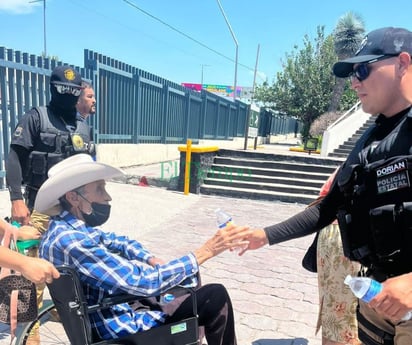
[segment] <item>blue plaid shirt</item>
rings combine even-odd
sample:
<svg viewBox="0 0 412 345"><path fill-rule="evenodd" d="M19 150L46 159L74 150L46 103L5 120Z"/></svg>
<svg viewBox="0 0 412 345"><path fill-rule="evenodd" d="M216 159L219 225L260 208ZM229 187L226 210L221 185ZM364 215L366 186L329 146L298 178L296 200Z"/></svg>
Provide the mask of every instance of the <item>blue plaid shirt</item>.
<svg viewBox="0 0 412 345"><path fill-rule="evenodd" d="M60 215L52 218L48 231L44 234L40 244L39 252L41 257L56 265L68 265L77 269L80 279L84 285L84 292L89 304L94 304L111 295L127 293L143 296L159 294L179 284L186 279L195 275L199 269L195 256L191 253L178 259L173 260L164 265L148 266L148 261L153 255L144 248L140 243L125 236L118 236L113 233L104 232L97 228L90 227L64 210ZM165 315L162 311L152 310L135 311L126 303L90 315L92 324L102 339L115 338L131 334L157 326L165 322Z"/></svg>

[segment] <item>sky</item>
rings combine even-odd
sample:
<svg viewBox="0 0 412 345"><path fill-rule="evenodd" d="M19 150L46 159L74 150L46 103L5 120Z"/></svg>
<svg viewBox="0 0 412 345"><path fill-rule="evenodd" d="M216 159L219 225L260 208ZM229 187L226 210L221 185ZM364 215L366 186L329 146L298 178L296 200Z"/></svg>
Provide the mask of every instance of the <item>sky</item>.
<svg viewBox="0 0 412 345"><path fill-rule="evenodd" d="M286 53L291 53L295 46L302 47L305 34L315 39L318 26L324 26L326 34L330 34L341 16L351 11L361 16L367 31L386 26L403 27L411 30L412 0L399 0L391 3L383 0L348 0L342 1L320 0L281 1L275 0L75 0L0 0L0 45L8 49L39 55L44 51L44 37L48 56L57 56L62 62L84 67L84 48L144 70L177 83L198 83L224 85L233 85L236 77L236 85L249 87L253 85L256 65L256 86L267 80L270 84L280 70ZM42 1L46 1L46 33L44 36L44 5ZM236 49L238 53L236 70Z"/></svg>

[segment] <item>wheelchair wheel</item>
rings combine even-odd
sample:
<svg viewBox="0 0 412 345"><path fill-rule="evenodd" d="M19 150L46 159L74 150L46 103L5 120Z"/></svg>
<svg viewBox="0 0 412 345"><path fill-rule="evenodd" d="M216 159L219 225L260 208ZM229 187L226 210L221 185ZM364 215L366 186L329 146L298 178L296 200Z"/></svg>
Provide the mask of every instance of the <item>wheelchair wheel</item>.
<svg viewBox="0 0 412 345"><path fill-rule="evenodd" d="M15 345L26 345L29 336L32 331L33 333L38 326L40 337L40 345L71 345L67 337L62 324L59 320L53 303L50 300L49 303L45 304L38 314L38 319L32 322L25 325L22 329L17 336L17 339Z"/></svg>

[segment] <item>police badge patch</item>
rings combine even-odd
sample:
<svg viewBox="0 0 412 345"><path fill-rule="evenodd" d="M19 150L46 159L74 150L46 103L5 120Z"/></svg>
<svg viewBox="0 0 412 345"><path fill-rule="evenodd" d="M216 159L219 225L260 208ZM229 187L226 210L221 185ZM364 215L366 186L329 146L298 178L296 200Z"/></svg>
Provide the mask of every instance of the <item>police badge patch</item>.
<svg viewBox="0 0 412 345"><path fill-rule="evenodd" d="M71 139L74 151L79 152L77 151L82 151L84 147L84 142L82 137L81 136L81 135L74 133L75 134L71 134Z"/></svg>
<svg viewBox="0 0 412 345"><path fill-rule="evenodd" d="M23 131L23 127L19 126L15 129L15 130L13 134L14 137L19 137L21 136Z"/></svg>
<svg viewBox="0 0 412 345"><path fill-rule="evenodd" d="M379 167L376 171L377 194L381 194L404 188L410 187L409 175L408 174L407 159L389 164L383 167Z"/></svg>

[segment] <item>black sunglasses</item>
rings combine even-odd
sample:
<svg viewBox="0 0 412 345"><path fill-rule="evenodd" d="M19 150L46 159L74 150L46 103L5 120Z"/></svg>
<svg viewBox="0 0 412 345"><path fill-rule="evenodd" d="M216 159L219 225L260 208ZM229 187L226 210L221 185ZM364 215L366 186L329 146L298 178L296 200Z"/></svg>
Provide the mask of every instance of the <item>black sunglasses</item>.
<svg viewBox="0 0 412 345"><path fill-rule="evenodd" d="M393 57L398 56L398 54L394 54L392 55L385 55L381 57L371 60L370 61L358 64L348 76L351 80L352 81L353 81L355 77L359 82L361 82L368 78L372 69L371 65L370 67L369 65L382 60L388 59Z"/></svg>

